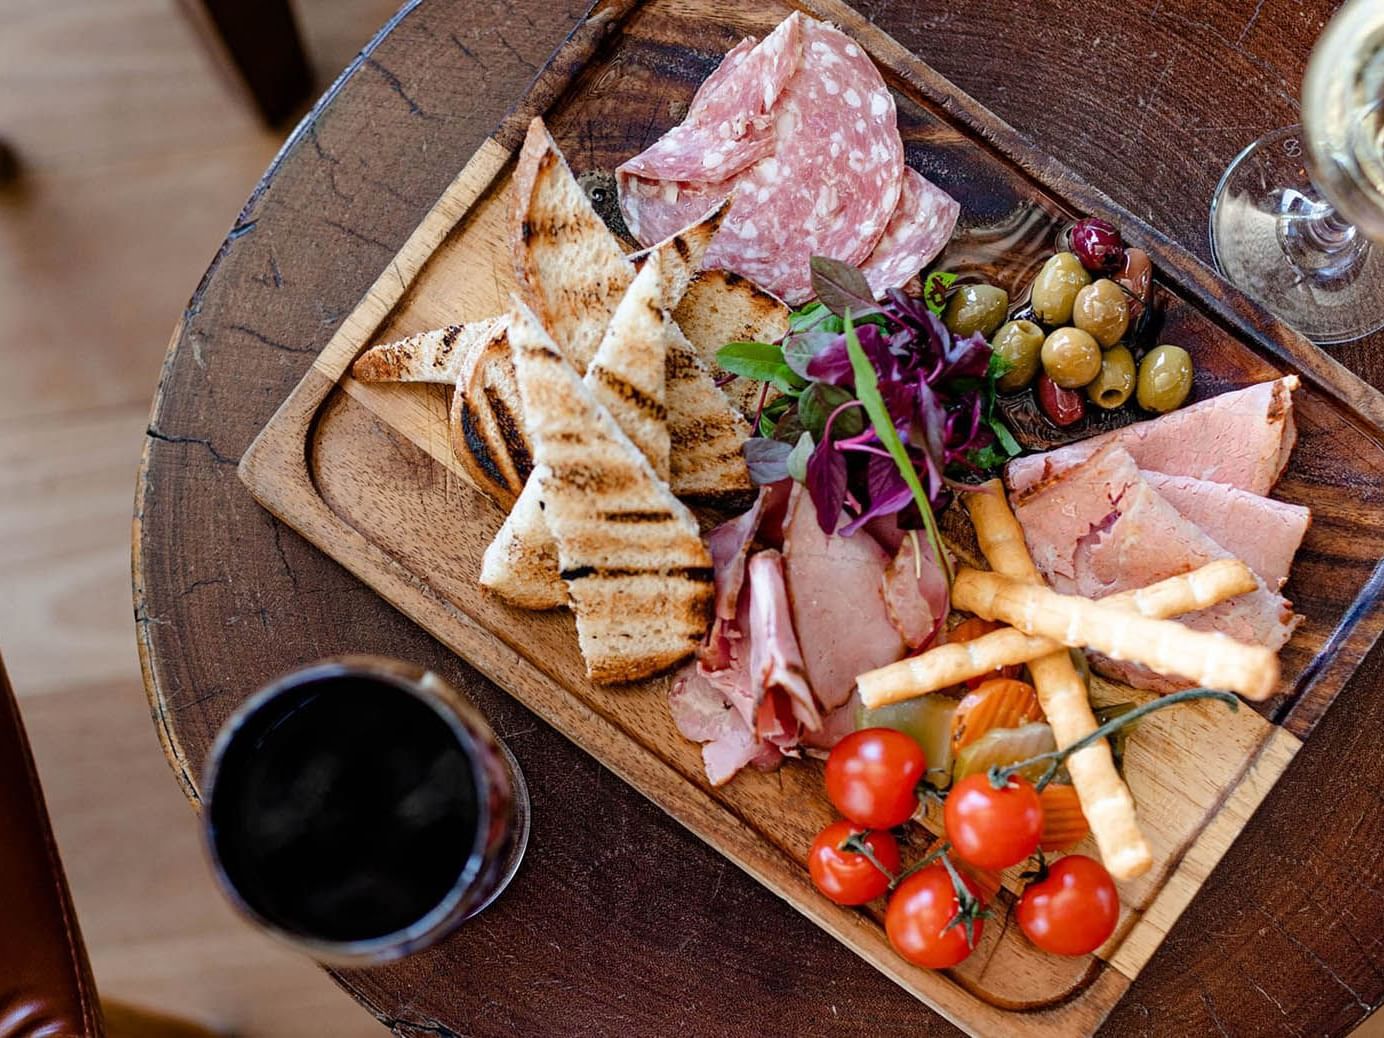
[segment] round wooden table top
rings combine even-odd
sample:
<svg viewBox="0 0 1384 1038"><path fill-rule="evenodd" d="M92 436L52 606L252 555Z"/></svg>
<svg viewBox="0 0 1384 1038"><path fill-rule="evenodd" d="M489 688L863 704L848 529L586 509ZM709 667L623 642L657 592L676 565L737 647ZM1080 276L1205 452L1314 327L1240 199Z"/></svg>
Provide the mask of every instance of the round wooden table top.
<svg viewBox="0 0 1384 1038"><path fill-rule="evenodd" d="M472 695L521 760L532 791L534 828L524 868L504 898L438 949L382 969L341 973L337 980L398 1034L952 1034L954 1029L672 821L255 504L236 476L237 460L389 259L585 10L582 0L515 0L507 4L420 0L394 18L298 128L254 192L177 324L153 407L135 517L135 614L153 716L182 787L195 800L202 761L218 726L244 697L276 674L343 651L388 654L433 668ZM1297 121L1299 86L1309 49L1336 5L1330 0L1164 0L1136 5L1076 0L862 0L856 5L911 50L1112 197L1208 261L1207 206L1218 177L1238 149L1264 132ZM1384 753L1380 650L1373 652L1108 1021L1104 1034L1344 1034L1384 998ZM1376 386L1384 386L1384 335L1337 350L1337 356Z"/></svg>

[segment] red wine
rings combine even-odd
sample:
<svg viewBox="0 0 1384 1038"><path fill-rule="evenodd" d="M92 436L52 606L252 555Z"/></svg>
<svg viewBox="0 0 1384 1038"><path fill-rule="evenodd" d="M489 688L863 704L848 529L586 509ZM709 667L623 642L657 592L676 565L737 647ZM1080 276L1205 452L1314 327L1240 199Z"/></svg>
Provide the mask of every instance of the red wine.
<svg viewBox="0 0 1384 1038"><path fill-rule="evenodd" d="M287 688L242 719L217 763L208 824L214 853L230 887L261 919L291 934L319 941L363 941L397 933L429 915L476 869L478 829L488 808L477 788L488 780L461 731L429 701L390 681L350 673L324 676Z"/></svg>

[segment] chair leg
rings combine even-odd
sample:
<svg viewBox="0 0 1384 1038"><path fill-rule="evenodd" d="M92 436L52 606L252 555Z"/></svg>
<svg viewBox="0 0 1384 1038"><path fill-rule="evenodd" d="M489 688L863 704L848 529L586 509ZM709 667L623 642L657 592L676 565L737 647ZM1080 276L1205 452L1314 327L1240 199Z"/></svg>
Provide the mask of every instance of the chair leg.
<svg viewBox="0 0 1384 1038"><path fill-rule="evenodd" d="M217 1032L198 1024L117 1001L104 1000L102 1008L106 1024L107 1038L231 1038L227 1032Z"/></svg>
<svg viewBox="0 0 1384 1038"><path fill-rule="evenodd" d="M180 5L199 29L215 53L249 93L266 123L272 126L287 120L309 96L312 85L312 74L289 0L179 0Z"/></svg>

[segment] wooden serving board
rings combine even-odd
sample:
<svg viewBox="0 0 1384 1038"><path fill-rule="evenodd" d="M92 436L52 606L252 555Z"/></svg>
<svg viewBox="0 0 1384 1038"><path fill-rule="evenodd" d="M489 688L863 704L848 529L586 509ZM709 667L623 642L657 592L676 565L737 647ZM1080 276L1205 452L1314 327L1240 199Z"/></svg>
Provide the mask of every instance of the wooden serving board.
<svg viewBox="0 0 1384 1038"><path fill-rule="evenodd" d="M1074 1035L1093 1032L1141 969L1381 632L1384 543L1384 398L1248 302L1184 252L1075 177L837 0L728 6L709 0L602 0L549 62L508 118L479 149L340 329L243 458L241 476L259 501L707 842L948 1019L976 1034ZM508 608L476 587L481 554L503 520L503 512L469 485L451 453L446 420L450 390L430 385L362 385L346 375L352 360L369 345L503 310L512 284L505 229L505 201L512 161L530 116L542 113L577 173L609 171L678 121L697 84L741 36L765 34L795 7L840 25L870 52L896 94L908 161L962 202L962 226L940 263L959 272L981 274L1018 295L1073 215L1105 215L1155 258L1163 339L1190 347L1196 361L1198 397L1296 371L1304 383L1295 400L1300 443L1275 496L1311 506L1316 516L1286 591L1307 620L1283 654L1284 692L1258 710L1195 704L1148 718L1130 740L1125 769L1157 861L1151 873L1121 887L1124 914L1115 935L1095 956L1060 958L1037 953L1010 923L1011 895L1002 893L979 950L959 968L941 973L912 968L891 952L876 907L851 911L816 895L802 863L814 834L832 818L816 763L792 763L769 775L748 770L722 789L708 787L697 746L677 735L665 701L667 678L620 689L595 688L584 679L572 618L564 613L534 614ZM1096 681L1098 702L1141 698L1129 690Z"/></svg>

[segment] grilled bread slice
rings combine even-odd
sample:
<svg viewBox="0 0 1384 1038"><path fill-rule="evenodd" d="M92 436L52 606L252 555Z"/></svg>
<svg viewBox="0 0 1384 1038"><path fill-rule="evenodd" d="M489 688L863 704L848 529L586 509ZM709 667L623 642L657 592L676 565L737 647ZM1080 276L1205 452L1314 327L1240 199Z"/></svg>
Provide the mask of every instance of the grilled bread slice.
<svg viewBox="0 0 1384 1038"><path fill-rule="evenodd" d="M457 381L448 421L453 451L474 485L506 509L513 506L533 470L532 452L524 427L522 403L514 373L507 334L508 316L499 318L489 337L471 351Z"/></svg>
<svg viewBox="0 0 1384 1038"><path fill-rule="evenodd" d="M705 632L713 597L712 563L693 516L658 478L654 469L593 396L532 312L517 299L510 329L510 343L535 457L542 470L544 514L557 542L562 576L568 585L589 678L602 684L630 681L656 674L691 655Z"/></svg>
<svg viewBox="0 0 1384 1038"><path fill-rule="evenodd" d="M752 433L750 425L715 382L707 368L678 325L674 322L667 352L666 376L670 442L670 485L677 495L702 503L723 506L744 504L747 508L754 493L742 448Z"/></svg>
<svg viewBox="0 0 1384 1038"><path fill-rule="evenodd" d="M702 271L691 284L674 312L674 317L713 376L721 374L715 353L727 343L745 341L773 343L779 341L787 331L789 310L786 304L740 275L721 270ZM758 407L762 385L745 379L735 379L724 390L744 414L752 416Z"/></svg>
<svg viewBox="0 0 1384 1038"><path fill-rule="evenodd" d="M666 481L669 473L669 428L665 398L666 355L669 338L675 327L663 303L663 254L657 252L648 258L617 308L583 380L595 400L603 406L650 463L659 479ZM544 520L539 477L530 478L506 520L484 555L479 582L513 604L532 609L558 608L567 602L567 590L559 576L556 546Z"/></svg>
<svg viewBox="0 0 1384 1038"><path fill-rule="evenodd" d="M513 175L510 235L515 275L520 297L536 315L578 373L586 371L615 309L635 275L634 265L593 208L539 116L532 120Z"/></svg>
<svg viewBox="0 0 1384 1038"><path fill-rule="evenodd" d="M727 197L706 213L700 220L647 249L630 255L630 260L638 270L648 257L657 254L662 255L664 266L664 297L674 309L684 297L693 281L697 277L706 251L718 231L733 201L733 197Z"/></svg>
<svg viewBox="0 0 1384 1038"><path fill-rule="evenodd" d="M488 341L505 318L501 315L472 322L419 333L393 343L378 345L364 352L352 365L352 376L363 382L419 382L454 385L472 353Z"/></svg>

